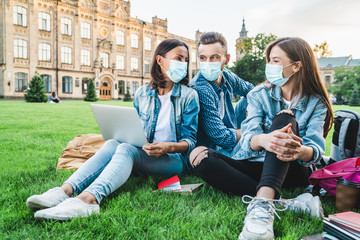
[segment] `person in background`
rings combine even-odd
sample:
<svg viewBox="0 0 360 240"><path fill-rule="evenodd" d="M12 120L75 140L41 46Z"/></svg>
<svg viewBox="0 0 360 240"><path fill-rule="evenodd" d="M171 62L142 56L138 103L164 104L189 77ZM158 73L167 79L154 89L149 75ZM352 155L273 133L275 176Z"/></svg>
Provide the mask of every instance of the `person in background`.
<svg viewBox="0 0 360 240"><path fill-rule="evenodd" d="M52 92L48 97L48 102L51 103L61 103L61 101L59 97L57 97L55 92Z"/></svg>

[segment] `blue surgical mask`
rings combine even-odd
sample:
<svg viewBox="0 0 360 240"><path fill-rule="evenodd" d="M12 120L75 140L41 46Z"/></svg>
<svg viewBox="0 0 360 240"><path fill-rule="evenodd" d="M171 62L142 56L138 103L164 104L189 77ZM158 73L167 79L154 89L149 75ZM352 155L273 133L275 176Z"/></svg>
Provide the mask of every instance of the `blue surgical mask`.
<svg viewBox="0 0 360 240"><path fill-rule="evenodd" d="M283 69L294 64L295 63L292 63L284 67L282 66L271 64L266 64L266 67L265 72L267 80L271 83L277 86L283 86L295 72L288 77L287 78L283 77Z"/></svg>
<svg viewBox="0 0 360 240"><path fill-rule="evenodd" d="M181 81L187 74L187 66L188 66L187 62L182 62L173 60L169 60L170 62L170 66L168 70L167 71L160 65L166 72L167 76L174 82L177 83ZM166 59L165 57L164 59Z"/></svg>
<svg viewBox="0 0 360 240"><path fill-rule="evenodd" d="M216 80L218 78L222 72L221 67L221 62L200 62L200 72L207 80L212 81Z"/></svg>

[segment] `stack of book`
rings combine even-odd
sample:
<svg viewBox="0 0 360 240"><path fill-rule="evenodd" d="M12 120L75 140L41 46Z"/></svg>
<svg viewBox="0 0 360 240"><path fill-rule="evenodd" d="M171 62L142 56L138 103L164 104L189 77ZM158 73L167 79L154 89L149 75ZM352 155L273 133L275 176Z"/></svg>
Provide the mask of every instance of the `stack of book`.
<svg viewBox="0 0 360 240"><path fill-rule="evenodd" d="M348 212L344 212L331 215L327 218L323 219L324 224L323 229L326 233L322 235L327 239L336 239L347 240L347 239L351 240L355 239L360 240L360 214L355 212L350 211Z"/></svg>

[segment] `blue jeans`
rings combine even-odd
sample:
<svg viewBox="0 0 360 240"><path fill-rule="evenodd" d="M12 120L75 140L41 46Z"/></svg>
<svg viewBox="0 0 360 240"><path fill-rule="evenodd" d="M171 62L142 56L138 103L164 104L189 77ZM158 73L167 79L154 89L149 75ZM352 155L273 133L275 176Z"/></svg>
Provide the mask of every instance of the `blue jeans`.
<svg viewBox="0 0 360 240"><path fill-rule="evenodd" d="M98 152L94 156L89 159L75 172L64 182L71 185L74 191L74 195L78 194L84 190L92 194L96 199L99 204L102 199L112 193L126 182L133 170L141 174L148 175L158 175L168 177L178 174L182 174L186 172L186 167L184 163L183 157L180 153L166 154L160 157L149 157L146 152L139 148L127 143L120 143L114 140L108 140Z"/></svg>

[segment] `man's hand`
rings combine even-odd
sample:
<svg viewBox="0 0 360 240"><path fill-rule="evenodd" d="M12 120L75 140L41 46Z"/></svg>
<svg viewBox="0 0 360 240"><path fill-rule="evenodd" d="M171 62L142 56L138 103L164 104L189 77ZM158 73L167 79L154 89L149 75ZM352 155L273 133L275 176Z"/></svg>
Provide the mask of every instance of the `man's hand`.
<svg viewBox="0 0 360 240"><path fill-rule="evenodd" d="M150 156L159 157L169 152L170 150L170 144L166 142L157 142L155 143L150 143L146 145L145 145L141 148Z"/></svg>

